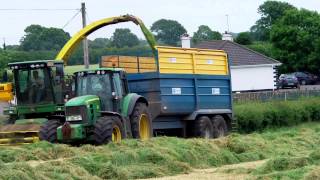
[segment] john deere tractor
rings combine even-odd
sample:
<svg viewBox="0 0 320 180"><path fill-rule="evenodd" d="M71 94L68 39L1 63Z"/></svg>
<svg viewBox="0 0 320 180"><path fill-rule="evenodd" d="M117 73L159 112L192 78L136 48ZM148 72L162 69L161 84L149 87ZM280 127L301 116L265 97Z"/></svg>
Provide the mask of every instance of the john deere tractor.
<svg viewBox="0 0 320 180"><path fill-rule="evenodd" d="M134 93L129 93L126 75L123 70L115 68L98 68L100 69L82 71L74 73L75 81L75 89L76 97L66 102L65 107L66 122L62 123L59 119L49 121L41 127L40 134L40 139L51 142L76 143L91 143L99 145L107 143L111 141L117 142L126 137L130 137L143 139L147 139L152 136L152 125L151 116L148 109L148 101L143 97Z"/></svg>
<svg viewBox="0 0 320 180"><path fill-rule="evenodd" d="M10 116L3 126L0 126L0 145L7 144L19 144L36 142L39 139L38 134L41 124L48 120L55 120L64 121L64 97L66 93L66 85L64 79L63 61L53 60L43 60L39 61L35 61L10 63L8 67L12 70L14 78L14 91L16 98L16 105L12 104L8 107L4 109L4 114Z"/></svg>

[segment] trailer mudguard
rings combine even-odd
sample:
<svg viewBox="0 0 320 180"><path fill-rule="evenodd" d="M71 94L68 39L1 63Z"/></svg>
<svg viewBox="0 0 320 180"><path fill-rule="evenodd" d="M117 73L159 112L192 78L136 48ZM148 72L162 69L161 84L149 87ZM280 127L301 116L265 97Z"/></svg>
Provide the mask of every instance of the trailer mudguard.
<svg viewBox="0 0 320 180"><path fill-rule="evenodd" d="M127 95L126 95L123 101L122 106L122 112L121 114L126 117L129 117L133 110L136 103L138 102L142 102L146 104L147 106L148 104L148 102L146 98L142 96L135 93L131 93Z"/></svg>
<svg viewBox="0 0 320 180"><path fill-rule="evenodd" d="M194 120L196 119L198 115L214 115L219 114L221 115L226 114L231 117L232 115L232 110L230 109L201 109L196 111L195 111L185 118L184 120Z"/></svg>

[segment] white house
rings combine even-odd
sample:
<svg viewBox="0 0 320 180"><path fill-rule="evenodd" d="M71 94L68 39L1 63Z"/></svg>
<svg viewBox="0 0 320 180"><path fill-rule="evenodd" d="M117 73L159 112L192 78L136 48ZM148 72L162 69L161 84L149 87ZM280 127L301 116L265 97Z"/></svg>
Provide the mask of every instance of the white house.
<svg viewBox="0 0 320 180"><path fill-rule="evenodd" d="M238 91L249 91L270 90L274 90L276 87L276 67L282 64L276 60L259 53L239 44L236 43L229 40L214 40L200 43L195 46L196 48L211 49L217 49L226 51L229 59L232 79L232 90L237 92Z"/></svg>

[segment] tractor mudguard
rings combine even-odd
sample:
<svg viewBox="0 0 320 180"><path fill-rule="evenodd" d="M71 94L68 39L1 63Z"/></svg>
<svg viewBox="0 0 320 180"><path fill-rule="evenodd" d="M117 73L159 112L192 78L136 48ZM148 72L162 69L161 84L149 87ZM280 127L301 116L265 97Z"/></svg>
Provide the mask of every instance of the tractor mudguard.
<svg viewBox="0 0 320 180"><path fill-rule="evenodd" d="M122 115L126 117L129 117L131 114L137 102L141 102L146 103L147 106L148 104L148 102L146 98L142 96L135 93L131 93L127 95L124 99L122 106L123 112L122 110Z"/></svg>

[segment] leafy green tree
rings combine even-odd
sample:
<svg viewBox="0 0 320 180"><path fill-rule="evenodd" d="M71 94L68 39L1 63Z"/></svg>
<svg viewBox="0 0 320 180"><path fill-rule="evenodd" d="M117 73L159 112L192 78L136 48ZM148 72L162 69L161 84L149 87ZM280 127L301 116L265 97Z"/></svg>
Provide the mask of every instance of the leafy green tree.
<svg viewBox="0 0 320 180"><path fill-rule="evenodd" d="M105 48L111 46L111 40L107 38L97 38L93 40L94 41L89 40L89 47L92 48Z"/></svg>
<svg viewBox="0 0 320 180"><path fill-rule="evenodd" d="M201 25L200 27L199 25L197 32L195 32L192 38L193 43L198 43L202 41L215 40L220 40L222 39L222 35L218 32L216 31L212 31L209 27L205 25Z"/></svg>
<svg viewBox="0 0 320 180"><path fill-rule="evenodd" d="M256 22L254 26L252 26L250 30L255 40L269 41L270 37L270 32L271 26L279 20L285 13L288 10L296 9L295 7L290 4L285 2L275 1L267 1L260 5L258 9L258 13L261 14L261 18L257 21Z"/></svg>
<svg viewBox="0 0 320 180"><path fill-rule="evenodd" d="M131 33L130 29L124 28L125 29L118 28L120 29L116 29L111 38L111 46L119 48L128 47L132 47L139 44L139 40L137 36L135 34Z"/></svg>
<svg viewBox="0 0 320 180"><path fill-rule="evenodd" d="M309 71L315 73L319 73L320 61L320 19L320 15L316 12L303 9L300 10L295 9L287 11L285 15L271 27L271 40L276 50L277 59L281 61L283 65L281 70L285 72L289 71Z"/></svg>
<svg viewBox="0 0 320 180"><path fill-rule="evenodd" d="M44 50L57 50L61 49L66 42L70 39L70 35L62 29L54 28L53 27L49 28L38 25L30 25L24 30L26 34L25 35L21 40L20 48L23 50L27 51Z"/></svg>
<svg viewBox="0 0 320 180"><path fill-rule="evenodd" d="M178 22L174 20L160 19L152 24L151 29L152 32L155 33L155 37L160 44L164 44L169 45L176 46L180 43L180 39L181 35L187 33L186 29Z"/></svg>
<svg viewBox="0 0 320 180"><path fill-rule="evenodd" d="M243 32L239 33L235 40L235 42L236 42L243 45L248 45L252 44L252 38L250 32Z"/></svg>

